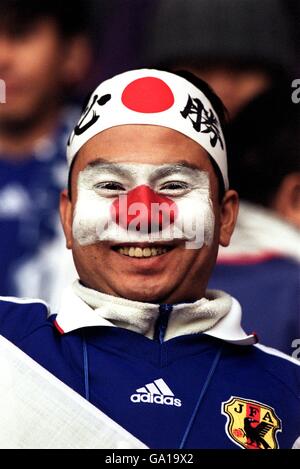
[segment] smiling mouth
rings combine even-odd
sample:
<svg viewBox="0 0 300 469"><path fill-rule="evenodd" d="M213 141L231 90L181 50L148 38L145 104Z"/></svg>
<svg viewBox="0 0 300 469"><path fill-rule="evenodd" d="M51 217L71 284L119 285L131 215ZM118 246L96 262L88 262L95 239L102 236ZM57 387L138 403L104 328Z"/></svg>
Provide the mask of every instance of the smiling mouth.
<svg viewBox="0 0 300 469"><path fill-rule="evenodd" d="M138 246L130 245L132 246L126 245L128 246L113 246L112 249L122 255L133 258L148 258L160 256L172 250L176 246L156 245Z"/></svg>

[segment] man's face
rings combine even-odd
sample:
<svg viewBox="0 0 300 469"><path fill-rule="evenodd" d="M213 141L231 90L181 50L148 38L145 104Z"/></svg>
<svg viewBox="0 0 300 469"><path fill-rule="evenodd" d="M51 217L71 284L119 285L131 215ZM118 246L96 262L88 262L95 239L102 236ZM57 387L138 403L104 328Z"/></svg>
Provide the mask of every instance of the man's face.
<svg viewBox="0 0 300 469"><path fill-rule="evenodd" d="M224 236L220 230L224 215L218 200L218 181L207 154L198 144L187 137L173 130L157 126L143 125L125 125L109 129L95 136L82 147L76 158L72 174L72 201L68 200L65 193L61 201L61 213L68 247L72 249L74 259L80 278L84 285L102 292L143 302L171 302L194 301L203 295L216 257L220 237ZM183 220L191 213L197 213L197 204L202 214L202 224L203 242L196 248L191 248L185 237L185 233L177 236L151 240L151 231L142 233L136 232L127 234L123 228L114 236L107 227L99 233L94 229L88 230L94 218L100 220L108 206L115 205L116 196L122 194L134 198L135 191L140 190L139 194L143 197L143 189L152 200L173 201L178 209L178 219L174 221L174 226L182 216ZM140 257L141 249L146 249L147 256ZM226 235L223 241L226 245L227 240ZM156 234L160 233L160 229L156 229ZM149 255L150 249L155 255ZM130 252L138 257L131 257Z"/></svg>
<svg viewBox="0 0 300 469"><path fill-rule="evenodd" d="M42 19L23 29L12 31L1 29L1 19L0 23L0 78L6 82L6 103L0 106L0 125L9 126L27 124L42 114L46 115L55 106L63 93L63 86L71 80L69 73L69 46L60 35L54 21Z"/></svg>

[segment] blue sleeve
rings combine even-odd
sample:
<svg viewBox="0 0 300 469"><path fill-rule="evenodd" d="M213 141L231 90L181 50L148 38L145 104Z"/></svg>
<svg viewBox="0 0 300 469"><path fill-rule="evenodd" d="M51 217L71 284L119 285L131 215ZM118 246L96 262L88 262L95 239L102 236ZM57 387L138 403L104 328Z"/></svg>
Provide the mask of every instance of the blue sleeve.
<svg viewBox="0 0 300 469"><path fill-rule="evenodd" d="M1 297L0 302L0 334L12 342L17 345L27 336L31 334L45 323L48 315L48 308L46 304L37 300L20 300L16 298L9 298Z"/></svg>

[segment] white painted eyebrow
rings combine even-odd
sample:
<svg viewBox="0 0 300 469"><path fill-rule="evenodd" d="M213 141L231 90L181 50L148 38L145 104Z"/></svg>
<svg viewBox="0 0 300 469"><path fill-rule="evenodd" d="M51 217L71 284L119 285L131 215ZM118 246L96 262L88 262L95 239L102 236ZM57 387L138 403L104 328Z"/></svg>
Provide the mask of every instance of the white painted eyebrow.
<svg viewBox="0 0 300 469"><path fill-rule="evenodd" d="M126 165L131 166L135 166L141 164L141 165L157 167L158 170L164 169L169 171L172 170L172 172L184 170L188 169L194 171L202 171L197 166L184 161L180 161L175 163L167 163L159 165L155 165L150 163L141 163L135 162L137 163L115 162L109 162L107 159L97 158L96 160L88 164L86 167L87 168L112 169L117 169L117 171L121 170L121 167Z"/></svg>
<svg viewBox="0 0 300 469"><path fill-rule="evenodd" d="M177 163L175 164L171 164L163 165L155 170L154 170L152 175L151 176L152 179L157 179L174 175L180 173L181 175L185 175L194 177L200 173L198 172L203 172L199 169L193 167L193 166L182 163Z"/></svg>
<svg viewBox="0 0 300 469"><path fill-rule="evenodd" d="M98 159L88 164L83 171L83 174L94 176L97 171L102 174L108 174L117 176L132 181L134 177L134 173L137 173L139 165L153 168L153 171L149 175L149 181L155 182L161 179L174 176L184 176L190 178L191 181L195 183L200 174L206 173L206 171L200 169L196 166L184 161L180 161L175 163L156 165L148 163L137 163L115 162L110 162L104 159L98 158ZM132 173L132 167L134 170Z"/></svg>
<svg viewBox="0 0 300 469"><path fill-rule="evenodd" d="M120 166L120 164L116 163L102 163L98 161L96 161L87 165L83 172L90 172L96 170L103 172L111 173L115 174L119 176L128 177L129 175L129 171Z"/></svg>

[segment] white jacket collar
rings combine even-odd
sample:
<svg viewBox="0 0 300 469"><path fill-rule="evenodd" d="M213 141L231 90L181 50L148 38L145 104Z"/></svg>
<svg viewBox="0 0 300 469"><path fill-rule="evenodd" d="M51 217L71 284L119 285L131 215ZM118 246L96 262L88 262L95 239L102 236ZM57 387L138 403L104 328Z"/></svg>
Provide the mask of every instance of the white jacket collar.
<svg viewBox="0 0 300 469"><path fill-rule="evenodd" d="M81 286L77 280L72 286L67 288L63 295L60 309L55 321L56 328L63 334L86 327L101 326L122 327L144 335L149 338L153 338L155 324L159 314L159 305L155 304L137 302L100 293ZM207 297L192 303L174 305L169 320L165 340L178 336L202 332L210 336L238 345L248 345L256 342L256 336L246 334L241 327L241 308L238 302L224 292L216 291L207 291ZM84 289L85 302L81 297L80 289Z"/></svg>

